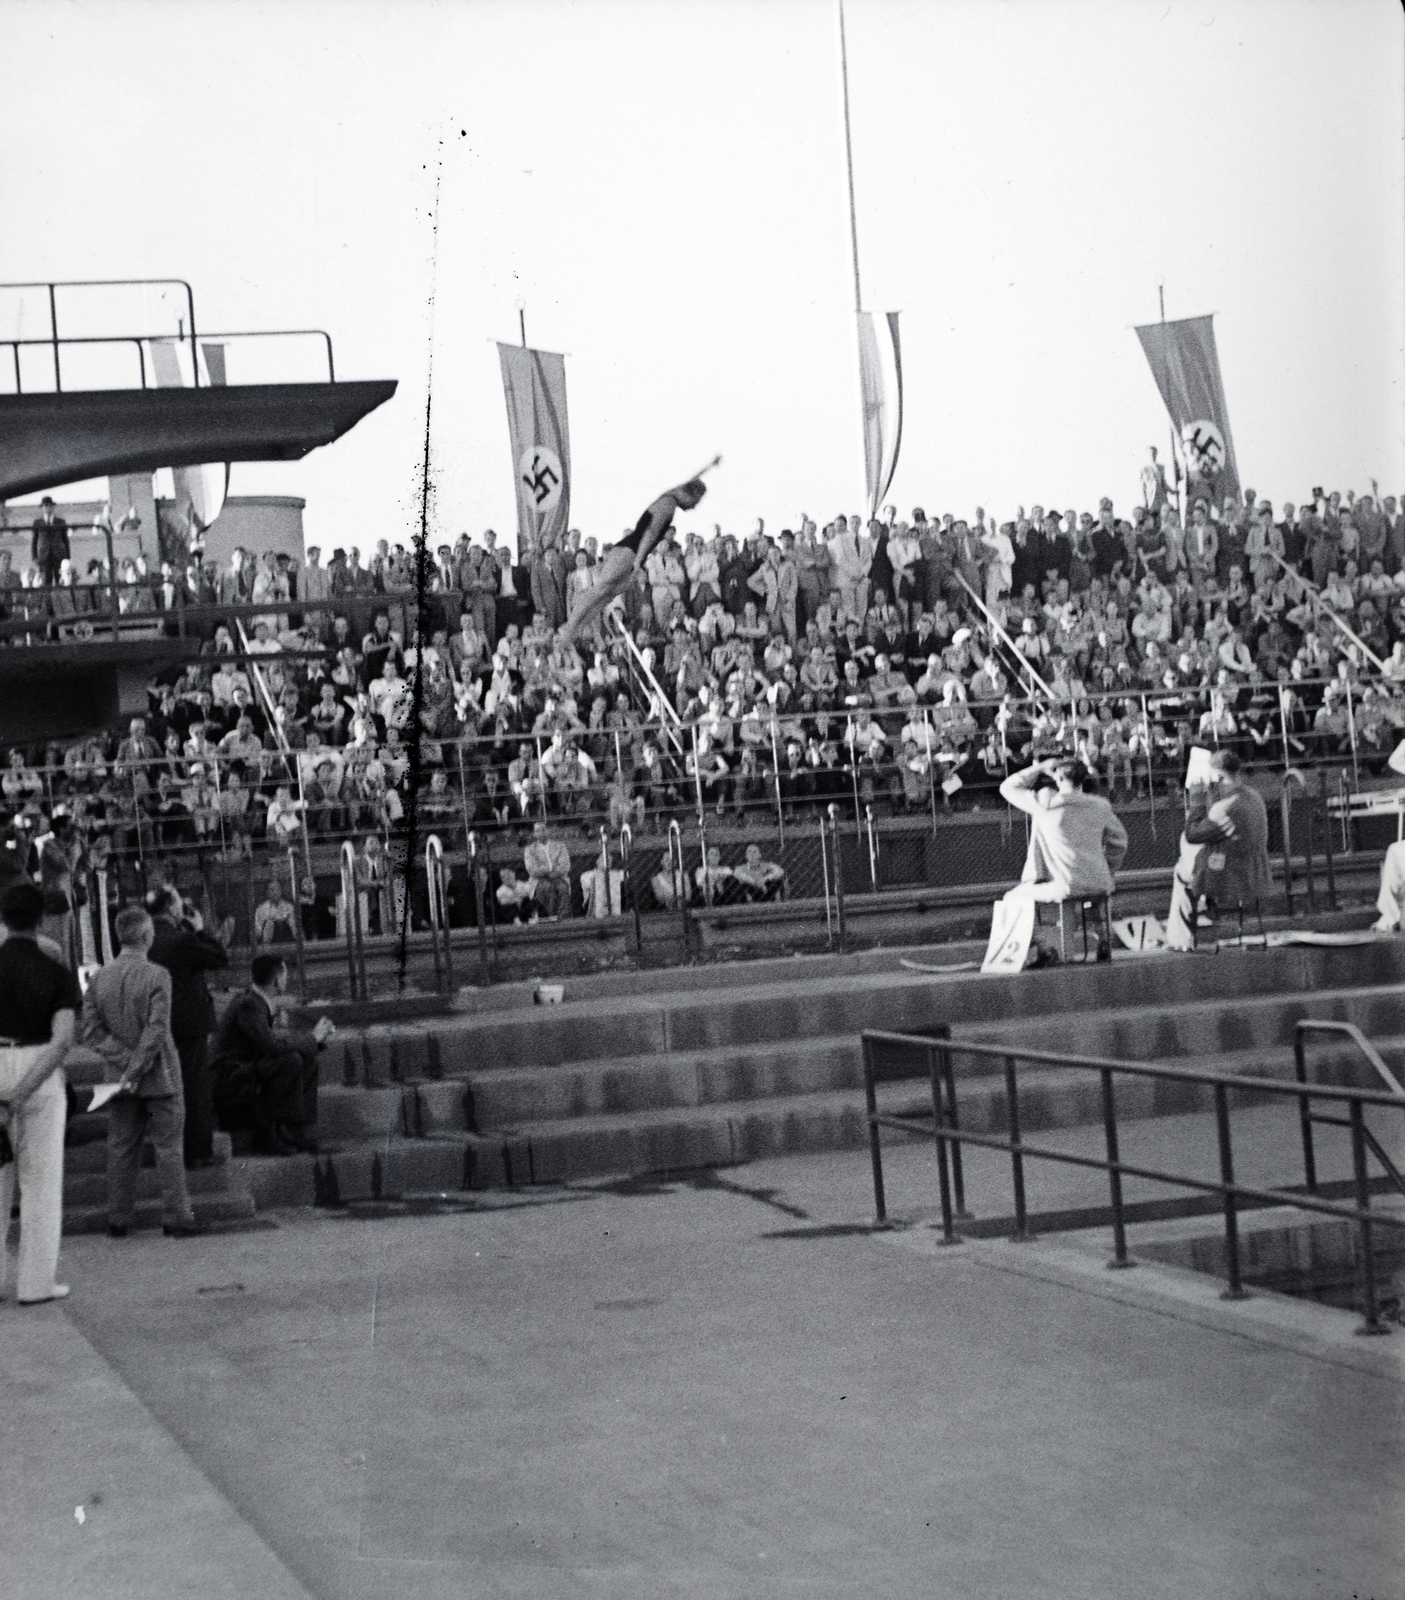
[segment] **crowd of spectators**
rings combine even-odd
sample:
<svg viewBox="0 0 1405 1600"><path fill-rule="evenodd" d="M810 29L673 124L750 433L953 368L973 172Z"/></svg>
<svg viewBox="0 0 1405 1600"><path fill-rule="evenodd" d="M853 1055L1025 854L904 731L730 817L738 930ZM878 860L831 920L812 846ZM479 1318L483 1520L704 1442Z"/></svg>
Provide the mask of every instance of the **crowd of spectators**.
<svg viewBox="0 0 1405 1600"><path fill-rule="evenodd" d="M822 529L807 515L773 536L760 521L744 536L676 530L653 551L593 634L575 648L557 638L576 596L591 587L602 549L575 531L515 557L492 533L439 546L428 559L426 606L417 606L413 553L382 540L364 566L359 550L235 556L227 567L134 561L120 604L139 613L191 608L183 626L200 653L156 676L145 715L79 744L9 751L0 781L8 834L59 835L64 849L140 854L202 844L232 856L301 841L388 840L404 829L414 767L419 822L460 845L467 830L529 832L533 824L639 829L700 808L732 820L760 810L800 819L833 800L890 814L951 809L990 797L1006 774L1037 759L1076 755L1110 796L1177 781L1193 741L1233 749L1249 764L1351 759L1379 771L1405 729L1405 521L1394 497L1314 492L1299 506L1186 492L1181 517L1159 472L1148 472L1143 503L1121 517L1106 497L1095 513L1030 506L1003 523L985 515L838 517ZM101 567L86 586L50 543L20 577L0 551L0 597L11 645L44 638L67 615L110 608ZM559 893L533 890L533 911L560 915Z"/></svg>

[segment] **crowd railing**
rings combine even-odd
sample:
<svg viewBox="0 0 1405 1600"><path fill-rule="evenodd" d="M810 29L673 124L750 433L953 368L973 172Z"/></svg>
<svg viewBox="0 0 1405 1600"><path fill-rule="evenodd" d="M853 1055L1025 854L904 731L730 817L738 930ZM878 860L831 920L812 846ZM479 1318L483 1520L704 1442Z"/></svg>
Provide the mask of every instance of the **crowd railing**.
<svg viewBox="0 0 1405 1600"><path fill-rule="evenodd" d="M556 744L550 728L423 742L416 788L409 747L327 746L332 768L317 779L320 750L184 748L157 756L92 757L91 741L67 761L0 770L0 812L29 814L35 839L61 806L75 818L79 877L97 870L109 912L157 881L181 877L244 942L292 937L289 920L256 915L271 878L296 907L297 933L310 946L352 934L354 948L408 926L434 935L477 926L482 967L489 968L488 931L531 920L533 902L500 897L507 866L525 878L524 853L538 822L568 847L573 915L634 919L636 948L643 913L676 916L685 948L694 912L762 902L822 901L828 940L846 938L845 896L1006 882L1018 877L1027 844L1026 818L1003 803L998 784L1032 753L1005 741L992 771L967 744L956 769L933 760L905 772L891 745L865 756L861 729L901 719L939 744L930 705L877 716L834 715L822 763L792 768L787 747L812 728L780 719L751 737L756 759L740 759L738 726L728 741L710 718L683 725L684 759L672 757L663 726L636 724L568 730ZM1335 903L1339 858L1399 837L1405 817L1396 791L1361 789L1394 748L1391 737L1367 763L1336 739L1283 756L1271 744L1247 765L1270 796L1271 837L1292 911L1295 892L1316 910L1319 870L1326 868L1326 903ZM1171 866L1186 807L1185 691L1137 696L1149 737L1141 754L1140 799L1123 780L1115 798L1132 836L1131 867ZM1052 733L1039 754L1076 753L1076 742L1038 702L1008 702L1030 724L1043 715ZM435 836L442 865L426 872L406 861L412 808L417 853ZM364 990L364 951L353 962L352 991ZM1293 686L1308 698L1332 680ZM974 708L995 726L994 702ZM1086 698L1129 700L1127 691Z"/></svg>

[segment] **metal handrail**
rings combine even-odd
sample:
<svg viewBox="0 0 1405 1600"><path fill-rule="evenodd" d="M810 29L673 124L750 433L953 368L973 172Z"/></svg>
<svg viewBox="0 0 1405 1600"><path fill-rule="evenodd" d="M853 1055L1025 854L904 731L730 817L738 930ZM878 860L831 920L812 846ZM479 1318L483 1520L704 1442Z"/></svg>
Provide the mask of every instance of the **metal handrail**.
<svg viewBox="0 0 1405 1600"><path fill-rule="evenodd" d="M443 992L445 984L449 993L454 990L446 875L442 844L437 834L431 834L426 841L425 852L426 885L429 906L436 992ZM441 958L441 939L443 950Z"/></svg>
<svg viewBox="0 0 1405 1600"><path fill-rule="evenodd" d="M684 754L684 746L681 734L682 719L644 659L626 625L618 615L614 613L617 630L626 647L632 666L648 686L659 709L661 727L674 745L680 756Z"/></svg>
<svg viewBox="0 0 1405 1600"><path fill-rule="evenodd" d="M363 933L360 915L359 893L356 882L356 862L355 847L351 840L345 840L341 852L341 876L345 914L345 935L348 958L350 999L368 998Z"/></svg>
<svg viewBox="0 0 1405 1600"><path fill-rule="evenodd" d="M163 287L176 286L185 289L189 319L189 331L177 335L181 342L188 338L190 342L194 372L194 386L199 387L196 322L192 287L185 279L151 279L81 280L62 280L0 283L0 291L42 288L47 291L50 311L51 339L37 342L52 346L55 383L55 392L62 392L59 352L62 343L83 341L62 341L59 336L56 291L61 288L100 287ZM18 357L16 352L16 372L18 377Z"/></svg>
<svg viewBox="0 0 1405 1600"><path fill-rule="evenodd" d="M620 828L620 840L624 883L629 893L634 925L636 954L642 954L642 926L639 891L634 879L633 830L627 822Z"/></svg>
<svg viewBox="0 0 1405 1600"><path fill-rule="evenodd" d="M1405 1108L1405 1097L1393 1093L1294 1083L1220 1071L1138 1063L1058 1052L876 1030L861 1033L866 1101L877 1222L887 1224L879 1129L885 1127L911 1135L931 1133L936 1146L944 1244L957 1244L948 1157L966 1143L1006 1152L1011 1156L1016 1240L1029 1238L1023 1163L1028 1156L1108 1173L1114 1240L1113 1268L1133 1265L1127 1252L1122 1178L1134 1177L1221 1197L1224 1211L1228 1288L1224 1298L1243 1298L1237 1219L1240 1201L1297 1208L1352 1222L1360 1233L1359 1264L1364 1317L1362 1331L1374 1334L1389 1332L1380 1320L1371 1229L1379 1223L1405 1231L1405 1216L1372 1211L1365 1155L1371 1140L1363 1118L1366 1106ZM1235 1179L1229 1110L1230 1089L1297 1098L1300 1107L1318 1099L1345 1106L1352 1145L1355 1205L1338 1204L1307 1192L1240 1183ZM1213 1090L1220 1161L1220 1181L1216 1182L1122 1161L1118 1149L1114 1081L1117 1074L1209 1086ZM1101 1076L1106 1154L1101 1158L1026 1144L1020 1133L1017 1065L1019 1061L1095 1071ZM949 1068L949 1056L957 1052L1003 1062L1008 1136L966 1132L956 1124L955 1079ZM931 1123L879 1112L872 1049L879 1044L919 1050L927 1063L932 1099Z"/></svg>
<svg viewBox="0 0 1405 1600"><path fill-rule="evenodd" d="M1405 1099L1405 1091L1378 1052L1356 1024L1332 1020L1305 1019L1297 1022L1295 1030L1295 1050L1300 1082L1305 1081L1305 1064L1303 1056L1303 1037L1310 1032L1336 1033L1351 1039L1385 1085L1390 1094Z"/></svg>

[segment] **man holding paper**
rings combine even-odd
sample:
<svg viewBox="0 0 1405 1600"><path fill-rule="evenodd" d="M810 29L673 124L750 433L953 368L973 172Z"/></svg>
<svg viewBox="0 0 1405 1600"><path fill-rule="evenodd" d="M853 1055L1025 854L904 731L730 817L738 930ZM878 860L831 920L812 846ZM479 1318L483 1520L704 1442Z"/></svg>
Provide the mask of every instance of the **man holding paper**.
<svg viewBox="0 0 1405 1600"><path fill-rule="evenodd" d="M184 1107L180 1061L170 1026L172 985L170 972L148 960L155 933L152 918L140 907L129 907L117 915L114 928L122 949L114 960L93 974L83 1003L82 1041L104 1059L106 1084L117 1088L108 1105L107 1171L109 1235L126 1238L132 1219L143 1143L152 1140L163 1201L163 1231L169 1237L187 1237L204 1231L195 1221L186 1187L183 1144ZM98 1105L104 1092L100 1089L93 1099Z"/></svg>

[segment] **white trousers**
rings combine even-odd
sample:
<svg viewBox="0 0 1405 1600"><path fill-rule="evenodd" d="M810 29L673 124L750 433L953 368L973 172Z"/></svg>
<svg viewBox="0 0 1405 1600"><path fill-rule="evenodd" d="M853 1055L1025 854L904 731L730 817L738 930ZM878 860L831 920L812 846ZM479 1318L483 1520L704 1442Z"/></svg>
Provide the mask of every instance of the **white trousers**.
<svg viewBox="0 0 1405 1600"><path fill-rule="evenodd" d="M66 1105L64 1073L61 1068L53 1072L11 1117L9 1134L16 1160L0 1169L0 1213L6 1244L0 1256L0 1290L7 1286L10 1272L8 1238L15 1181L19 1180L21 1207L16 1296L21 1300L42 1300L52 1295L61 1239ZM28 1070L44 1046L0 1048L0 1099L5 1099Z"/></svg>
<svg viewBox="0 0 1405 1600"><path fill-rule="evenodd" d="M1405 899L1405 843L1398 842L1389 846L1382 864L1380 886L1376 904L1381 917L1373 927L1383 932L1400 928L1402 899Z"/></svg>

